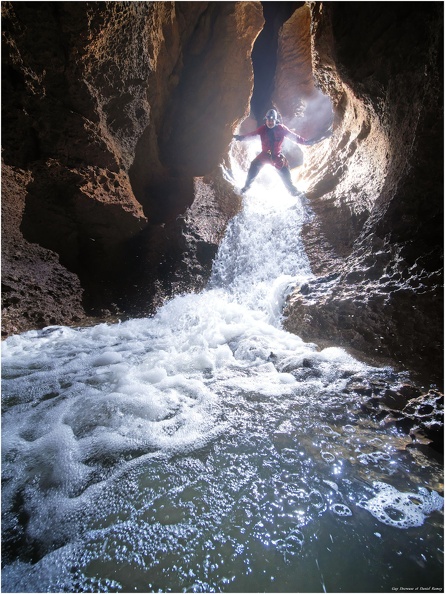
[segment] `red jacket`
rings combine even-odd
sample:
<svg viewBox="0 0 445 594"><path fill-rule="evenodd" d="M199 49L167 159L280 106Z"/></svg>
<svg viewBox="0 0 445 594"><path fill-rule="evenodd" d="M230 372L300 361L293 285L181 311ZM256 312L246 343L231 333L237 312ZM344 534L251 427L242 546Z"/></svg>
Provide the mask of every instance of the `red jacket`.
<svg viewBox="0 0 445 594"><path fill-rule="evenodd" d="M241 136L242 139L259 135L261 139L262 147L262 153L270 153L272 157L278 156L281 152L282 145L285 137L288 137L296 142L300 144L307 144L306 140L295 133L282 124L277 124L272 128L269 129L265 123L254 131Z"/></svg>

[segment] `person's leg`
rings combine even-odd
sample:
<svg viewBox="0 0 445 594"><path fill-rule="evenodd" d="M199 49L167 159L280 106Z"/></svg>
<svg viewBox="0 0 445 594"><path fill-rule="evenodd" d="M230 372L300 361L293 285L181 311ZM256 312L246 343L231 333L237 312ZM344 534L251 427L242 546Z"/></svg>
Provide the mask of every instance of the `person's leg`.
<svg viewBox="0 0 445 594"><path fill-rule="evenodd" d="M241 191L244 193L250 188L250 186L264 164L262 160L258 157L252 161L250 166L245 184Z"/></svg>
<svg viewBox="0 0 445 594"><path fill-rule="evenodd" d="M293 184L289 167L284 165L281 169L277 169L286 187L290 193L294 196L298 194L298 190L297 189Z"/></svg>

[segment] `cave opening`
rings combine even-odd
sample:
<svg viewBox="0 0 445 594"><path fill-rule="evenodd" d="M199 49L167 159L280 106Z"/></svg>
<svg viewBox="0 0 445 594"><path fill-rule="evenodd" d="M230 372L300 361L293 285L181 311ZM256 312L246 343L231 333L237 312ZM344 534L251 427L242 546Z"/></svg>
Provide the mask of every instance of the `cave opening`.
<svg viewBox="0 0 445 594"><path fill-rule="evenodd" d="M258 121L260 121L271 104L271 99L274 89L274 80L277 62L278 37L279 31L282 26L298 8L304 6L305 2L277 2L267 1L262 3L263 13L265 22L264 26L255 43L252 52L252 60L254 75L254 87L250 105L251 115Z"/></svg>
<svg viewBox="0 0 445 594"><path fill-rule="evenodd" d="M250 119L256 120L258 126L262 124L264 115L272 107L278 111L282 123L312 144L316 144L332 134L334 119L334 112L331 98L323 93L315 81L312 67L311 28L311 10L305 2L262 2L264 26L255 43L251 53L254 81L250 105ZM285 140L284 147L291 169L299 168L305 161L303 150L292 141ZM304 173L311 178L315 172L309 167ZM243 132L248 132L250 124L245 125ZM298 176L303 175L302 168Z"/></svg>

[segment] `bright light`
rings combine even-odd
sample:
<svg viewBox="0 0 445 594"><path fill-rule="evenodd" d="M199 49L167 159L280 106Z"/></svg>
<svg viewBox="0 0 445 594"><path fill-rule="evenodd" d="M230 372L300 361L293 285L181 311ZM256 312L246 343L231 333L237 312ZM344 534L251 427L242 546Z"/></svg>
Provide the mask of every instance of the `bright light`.
<svg viewBox="0 0 445 594"><path fill-rule="evenodd" d="M245 195L247 197L254 196L256 202L259 207L262 203L269 204L272 200L276 209L280 210L295 204L296 200L287 190L279 173L273 165L265 165L260 171L252 183L250 188ZM233 142L229 153L230 173L226 178L240 191L245 185L250 164L253 160L261 151L261 144L259 139L255 138L254 139L238 142ZM291 171L292 180L295 185L295 172ZM299 183L296 188L300 189Z"/></svg>
<svg viewBox="0 0 445 594"><path fill-rule="evenodd" d="M307 179L301 178L295 184L300 192L305 193L306 193L311 184L311 180L307 178L305 178Z"/></svg>
<svg viewBox="0 0 445 594"><path fill-rule="evenodd" d="M273 201L275 213L287 208L296 202L296 198L292 196L286 188L277 170L272 165L265 165L255 179L247 194L255 196L255 200L257 200L261 203L269 204Z"/></svg>

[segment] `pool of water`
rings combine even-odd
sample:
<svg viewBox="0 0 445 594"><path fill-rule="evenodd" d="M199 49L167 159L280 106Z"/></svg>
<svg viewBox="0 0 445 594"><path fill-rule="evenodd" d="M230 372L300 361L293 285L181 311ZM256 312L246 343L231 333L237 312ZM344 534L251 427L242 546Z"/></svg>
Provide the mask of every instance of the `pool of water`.
<svg viewBox="0 0 445 594"><path fill-rule="evenodd" d="M81 329L54 327L10 337L2 345L2 591L6 592L390 592L404 588L442 589L443 581L443 462L430 452L408 447L410 438L364 415L361 386L385 385L394 388L407 379L388 370L369 367L337 348L322 349L280 329L280 310L288 288L312 276L298 235L307 214L299 198L289 197L264 177L262 190L246 197L242 213L232 221L218 255L209 288L200 295L180 295L162 307L153 318Z"/></svg>

